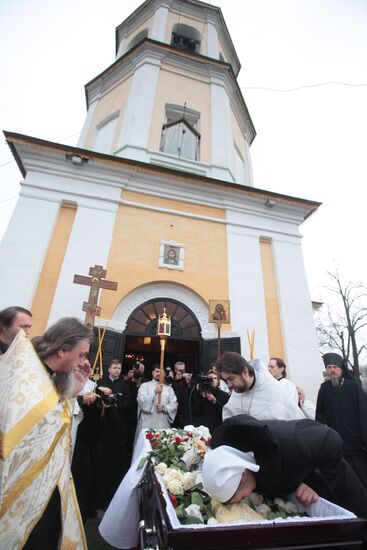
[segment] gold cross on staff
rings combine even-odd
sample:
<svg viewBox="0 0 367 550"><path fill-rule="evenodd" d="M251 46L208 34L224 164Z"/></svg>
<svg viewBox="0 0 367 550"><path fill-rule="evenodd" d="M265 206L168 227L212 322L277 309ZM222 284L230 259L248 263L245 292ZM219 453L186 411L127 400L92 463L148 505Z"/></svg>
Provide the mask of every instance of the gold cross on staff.
<svg viewBox="0 0 367 550"><path fill-rule="evenodd" d="M113 281L103 280L106 276L106 271L102 266L96 265L90 268L89 273L90 277L79 275L74 275L73 283L91 286L88 301L89 302L83 302L83 306L82 310L86 312L85 324L90 327L93 327L95 316L100 316L101 309L98 305L99 289L106 289L116 291L118 283Z"/></svg>

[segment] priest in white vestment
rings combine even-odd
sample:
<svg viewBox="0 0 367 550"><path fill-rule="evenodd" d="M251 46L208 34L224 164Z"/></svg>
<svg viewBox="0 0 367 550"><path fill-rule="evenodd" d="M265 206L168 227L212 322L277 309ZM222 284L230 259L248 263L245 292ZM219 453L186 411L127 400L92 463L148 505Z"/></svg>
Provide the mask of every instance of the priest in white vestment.
<svg viewBox="0 0 367 550"><path fill-rule="evenodd" d="M292 420L304 418L305 416L301 409L258 359L249 363L236 352L225 352L216 362L217 369L232 391L231 397L223 409L223 420L239 414L247 414L260 420L268 420L272 419L283 420Z"/></svg>
<svg viewBox="0 0 367 550"><path fill-rule="evenodd" d="M153 379L142 384L139 389L137 397L138 409L138 423L136 433L136 439L142 429L152 429L156 430L170 428L175 418L177 410L177 399L171 385L159 384L160 368L158 367L153 369L152 373ZM158 395L161 395L160 403L158 403Z"/></svg>

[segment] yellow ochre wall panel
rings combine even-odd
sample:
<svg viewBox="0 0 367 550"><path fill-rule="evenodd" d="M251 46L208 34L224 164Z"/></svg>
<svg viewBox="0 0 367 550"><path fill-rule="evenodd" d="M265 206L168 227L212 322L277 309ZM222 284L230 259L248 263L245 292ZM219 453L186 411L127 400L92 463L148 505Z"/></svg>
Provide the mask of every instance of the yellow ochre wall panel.
<svg viewBox="0 0 367 550"><path fill-rule="evenodd" d="M260 248L264 288L266 314L268 335L269 348L270 356L285 357L279 305L275 270L272 247L272 243L270 239L260 238Z"/></svg>
<svg viewBox="0 0 367 550"><path fill-rule="evenodd" d="M161 138L162 127L165 121L165 105L169 103L182 106L186 103L187 108L194 109L200 113L200 126L199 130L201 135L200 152L200 161L204 163L210 164L210 141L211 131L210 112L211 98L209 82L194 79L189 74L185 75L176 74L161 67L155 102L155 109L153 114L149 140L149 149L154 150L159 150Z"/></svg>
<svg viewBox="0 0 367 550"><path fill-rule="evenodd" d="M49 245L43 264L34 297L31 309L33 317L32 320L32 335L39 335L43 333L46 328L58 281L59 276L71 233L75 217L77 210L77 206L73 204L63 204L60 209L58 217L50 240Z"/></svg>
<svg viewBox="0 0 367 550"><path fill-rule="evenodd" d="M119 112L119 118L116 127L115 135L112 146L112 150L115 149L120 132L125 109L129 95L132 78L132 74L123 82L107 93L106 95L102 96L99 102L90 128L88 132L85 148L92 148L96 127L102 122L114 113Z"/></svg>
<svg viewBox="0 0 367 550"><path fill-rule="evenodd" d="M214 298L228 299L227 260L227 247L226 224L189 218L169 213L165 213L121 205L118 211L109 256L107 268L108 278L118 282L118 292L102 291L101 300L102 316L107 319L111 319L117 306L125 296L137 287L155 282L172 282L183 285L197 294L205 301ZM173 240L183 244L185 248L184 271L179 271L157 267L161 240L166 241ZM182 203L178 202L174 204L174 210L182 210ZM165 206L163 200L160 205Z"/></svg>

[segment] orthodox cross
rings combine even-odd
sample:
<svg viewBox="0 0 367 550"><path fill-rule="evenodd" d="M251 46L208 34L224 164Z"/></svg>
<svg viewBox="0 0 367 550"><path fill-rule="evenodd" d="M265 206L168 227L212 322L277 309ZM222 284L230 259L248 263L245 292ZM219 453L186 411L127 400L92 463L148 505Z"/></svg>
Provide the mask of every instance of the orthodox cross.
<svg viewBox="0 0 367 550"><path fill-rule="evenodd" d="M99 289L117 290L118 283L112 281L104 280L106 276L106 270L101 266L96 265L88 270L90 277L79 275L75 275L73 281L75 283L90 286L90 290L88 302L83 302L83 306L82 310L86 313L85 324L90 327L93 327L95 316L100 316L101 309L98 305Z"/></svg>

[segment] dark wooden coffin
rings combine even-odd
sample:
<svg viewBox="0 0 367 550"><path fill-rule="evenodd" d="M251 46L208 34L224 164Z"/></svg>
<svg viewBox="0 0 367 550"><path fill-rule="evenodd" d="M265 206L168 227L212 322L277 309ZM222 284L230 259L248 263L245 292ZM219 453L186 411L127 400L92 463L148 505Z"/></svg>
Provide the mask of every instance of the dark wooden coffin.
<svg viewBox="0 0 367 550"><path fill-rule="evenodd" d="M218 528L209 527L191 530L172 528L166 509L166 502L159 483L151 467L149 467L139 487L139 493L141 520L140 525L140 550L199 550L207 548L213 550L252 549L264 549L269 550L279 548L286 550L314 549L319 548L325 550L339 549L351 550L367 548L367 521L361 518L333 520L284 523L274 523L267 525L235 525L231 527L225 526Z"/></svg>

